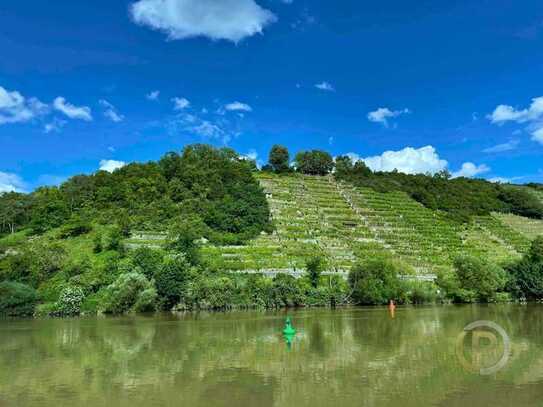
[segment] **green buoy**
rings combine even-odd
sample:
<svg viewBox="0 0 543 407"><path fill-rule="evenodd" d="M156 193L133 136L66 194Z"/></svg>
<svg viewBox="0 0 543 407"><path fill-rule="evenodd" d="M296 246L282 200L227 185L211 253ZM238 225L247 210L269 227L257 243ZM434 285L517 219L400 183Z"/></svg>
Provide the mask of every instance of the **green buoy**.
<svg viewBox="0 0 543 407"><path fill-rule="evenodd" d="M285 322L285 326L283 330L283 334L287 336L295 335L296 331L292 326L291 321L289 317L288 316Z"/></svg>

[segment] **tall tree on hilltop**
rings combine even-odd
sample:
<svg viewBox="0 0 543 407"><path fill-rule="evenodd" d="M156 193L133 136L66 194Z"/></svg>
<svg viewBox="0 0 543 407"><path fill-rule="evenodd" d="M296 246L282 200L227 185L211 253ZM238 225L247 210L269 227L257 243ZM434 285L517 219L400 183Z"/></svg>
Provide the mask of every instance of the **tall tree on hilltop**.
<svg viewBox="0 0 543 407"><path fill-rule="evenodd" d="M325 175L331 172L334 167L334 161L331 155L327 152L319 150L312 150L310 151L305 151L299 152L296 156L296 162L297 170L305 174L316 175Z"/></svg>
<svg viewBox="0 0 543 407"><path fill-rule="evenodd" d="M270 151L269 158L269 163L272 168L274 172L279 173L287 172L289 169L289 152L287 148L281 145L274 145Z"/></svg>

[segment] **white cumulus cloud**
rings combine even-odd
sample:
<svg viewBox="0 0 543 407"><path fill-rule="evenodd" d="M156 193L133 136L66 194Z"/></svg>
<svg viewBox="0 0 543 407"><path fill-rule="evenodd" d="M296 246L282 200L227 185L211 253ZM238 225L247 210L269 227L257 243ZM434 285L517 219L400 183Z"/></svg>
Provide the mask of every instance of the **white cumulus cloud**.
<svg viewBox="0 0 543 407"><path fill-rule="evenodd" d="M531 139L536 142L543 144L543 96L531 99L532 101L529 107L520 110L508 105L498 105L493 112L486 117L494 124L501 125L506 122L512 121L518 123L528 123L526 130L530 132L532 136Z"/></svg>
<svg viewBox="0 0 543 407"><path fill-rule="evenodd" d="M404 173L410 174L425 173L429 173L433 174L446 169L448 164L446 160L441 159L433 146L427 146L417 149L410 146L398 151L387 151L378 156L367 157L362 159L369 168L374 171L390 171L397 170Z"/></svg>
<svg viewBox="0 0 543 407"><path fill-rule="evenodd" d="M320 90L332 92L336 91L335 90L334 86L330 83L325 81L322 82L314 85L316 88Z"/></svg>
<svg viewBox="0 0 543 407"><path fill-rule="evenodd" d="M106 100L102 99L99 102L101 106L105 109L104 112L104 116L110 120L117 123L123 121L124 119L124 115L120 114L114 106Z"/></svg>
<svg viewBox="0 0 543 407"><path fill-rule="evenodd" d="M12 173L2 172L0 170L0 193L9 192L24 192L26 185L22 179L17 175Z"/></svg>
<svg viewBox="0 0 543 407"><path fill-rule="evenodd" d="M230 103L226 105L225 104L225 109L229 111L237 111L250 112L252 111L252 107L248 104L236 101L237 102Z"/></svg>
<svg viewBox="0 0 543 407"><path fill-rule="evenodd" d="M118 169L119 169L125 166L126 162L122 161L112 160L101 160L99 164L99 169L103 171L106 171L111 173Z"/></svg>
<svg viewBox="0 0 543 407"><path fill-rule="evenodd" d="M228 40L236 43L245 38L262 32L265 27L277 20L276 16L270 11L261 7L253 0L139 0L131 5L130 13L134 22L143 26L166 33L170 40L176 40L197 37L205 37L215 40Z"/></svg>
<svg viewBox="0 0 543 407"><path fill-rule="evenodd" d="M513 106L503 104L496 107L492 114L486 116L495 124L501 124L508 121L513 121L521 123L538 120L543 116L543 97L537 97L532 100L531 105L527 108L520 110L515 109Z"/></svg>
<svg viewBox="0 0 543 407"><path fill-rule="evenodd" d="M543 125L542 127L532 132L532 136L531 139L541 144L543 144Z"/></svg>
<svg viewBox="0 0 543 407"><path fill-rule="evenodd" d="M452 173L453 178L463 177L470 178L488 172L492 169L485 164L477 165L471 162L467 162L462 164L461 168L459 170Z"/></svg>
<svg viewBox="0 0 543 407"><path fill-rule="evenodd" d="M190 105L190 101L185 98L184 98L175 97L170 100L174 103L174 110L179 111L180 111L189 107Z"/></svg>
<svg viewBox="0 0 543 407"><path fill-rule="evenodd" d="M418 149L411 147L405 147L404 149L396 151L387 151L377 156L373 156L364 158L357 154L352 152L345 154L350 157L353 162L362 161L374 172L382 171L383 172L397 171L408 174L434 174L448 169L448 162L440 157L434 146L429 145ZM470 162L465 162L460 169L452 174L453 177L472 177L484 173L489 172L490 168L486 164L476 165Z"/></svg>
<svg viewBox="0 0 543 407"><path fill-rule="evenodd" d="M54 108L62 113L71 119L75 119L87 121L91 121L93 120L90 107L84 106L79 107L72 104L68 103L64 97L57 97L53 103Z"/></svg>
<svg viewBox="0 0 543 407"><path fill-rule="evenodd" d="M48 109L47 105L41 102L36 98L25 98L22 94L17 91L9 91L0 86L0 124L28 122L37 116L47 113Z"/></svg>
<svg viewBox="0 0 543 407"><path fill-rule="evenodd" d="M401 115L410 113L410 110L406 108L399 110L391 110L386 107L381 107L376 110L368 113L367 117L369 121L383 124L387 128L389 124L388 119L397 117Z"/></svg>

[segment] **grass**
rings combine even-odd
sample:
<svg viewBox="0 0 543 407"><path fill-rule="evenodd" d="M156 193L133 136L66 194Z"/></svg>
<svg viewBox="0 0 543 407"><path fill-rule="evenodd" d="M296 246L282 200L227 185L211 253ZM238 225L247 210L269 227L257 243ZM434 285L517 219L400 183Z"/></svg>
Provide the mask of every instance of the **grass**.
<svg viewBox="0 0 543 407"><path fill-rule="evenodd" d="M500 220L504 224L523 235L529 239L533 239L539 236L543 235L543 220L538 220L530 219L515 215L511 214L495 214L494 216Z"/></svg>

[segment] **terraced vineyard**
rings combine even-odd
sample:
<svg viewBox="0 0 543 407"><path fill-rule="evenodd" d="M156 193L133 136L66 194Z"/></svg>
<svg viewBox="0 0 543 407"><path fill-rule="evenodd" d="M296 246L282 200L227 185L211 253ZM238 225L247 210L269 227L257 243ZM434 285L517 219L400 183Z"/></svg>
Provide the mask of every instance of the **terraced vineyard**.
<svg viewBox="0 0 543 407"><path fill-rule="evenodd" d="M518 232L526 238L529 239L533 239L538 236L543 235L543 221L530 219L510 214L495 214L496 217L504 224L508 226L512 229Z"/></svg>
<svg viewBox="0 0 543 407"><path fill-rule="evenodd" d="M293 273L301 271L310 256L318 254L326 258L330 272L347 272L357 259L362 259L385 252L410 264L422 275L433 275L438 269L451 267L453 258L460 253L469 253L487 257L499 262L516 258L528 249L531 239L543 232L543 221L535 221L512 215L496 214L478 217L469 225L461 225L452 221L443 213L426 208L402 192L380 193L368 188L356 188L351 185L336 182L333 177L326 177L295 175L278 175L261 173L257 176L266 193L270 206L275 232L271 234L263 234L244 246L222 246L204 245L202 254L213 263L230 270L268 273L287 270ZM131 246L160 244L160 234L134 236L129 242Z"/></svg>

